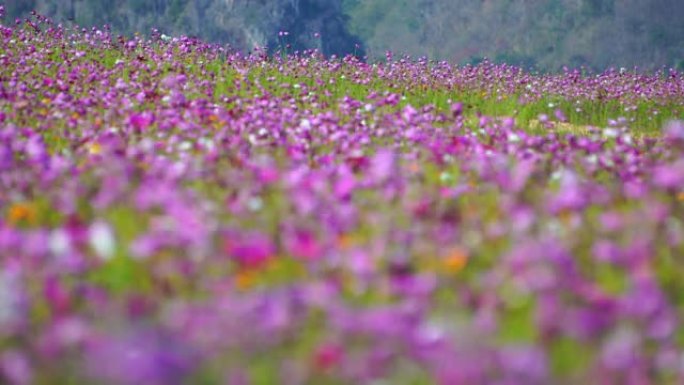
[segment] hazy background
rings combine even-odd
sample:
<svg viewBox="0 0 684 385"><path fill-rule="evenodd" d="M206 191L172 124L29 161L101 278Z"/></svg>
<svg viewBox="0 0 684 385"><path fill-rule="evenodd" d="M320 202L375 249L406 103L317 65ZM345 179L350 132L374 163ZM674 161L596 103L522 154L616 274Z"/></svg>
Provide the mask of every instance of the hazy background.
<svg viewBox="0 0 684 385"><path fill-rule="evenodd" d="M214 42L225 43L246 51L257 45L275 48L289 43L292 49L319 48L325 55L353 53L374 60L382 59L387 50L416 57L425 55L432 59L446 59L455 63L477 62L484 58L554 72L565 66L573 67L584 66L599 70L609 67L639 67L649 69L665 66L684 69L684 0L6 0L6 21L25 16L33 9L63 23L74 22L87 27L108 24L118 33L149 32L154 27L169 35L186 34ZM279 37L278 31L289 31L289 36Z"/></svg>

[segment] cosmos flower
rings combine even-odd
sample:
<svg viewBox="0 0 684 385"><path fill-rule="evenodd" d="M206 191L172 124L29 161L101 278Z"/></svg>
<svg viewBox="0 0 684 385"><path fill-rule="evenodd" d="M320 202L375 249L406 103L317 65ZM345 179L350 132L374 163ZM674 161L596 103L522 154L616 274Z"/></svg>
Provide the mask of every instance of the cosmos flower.
<svg viewBox="0 0 684 385"><path fill-rule="evenodd" d="M112 258L116 249L116 241L111 227L106 222L94 222L89 229L89 242L97 256L105 260L108 260Z"/></svg>
<svg viewBox="0 0 684 385"><path fill-rule="evenodd" d="M87 349L88 353L86 362L92 378L99 381L106 381L118 384L146 383L151 384L181 384L192 369L194 365L192 354L173 338L165 338L159 331L144 331L129 332L123 335L104 336L93 341Z"/></svg>
<svg viewBox="0 0 684 385"><path fill-rule="evenodd" d="M623 72L538 74L487 61L467 66L389 56L387 62L372 63L350 58L325 59L317 51L271 57L264 48L246 54L184 36L114 37L109 29L61 27L34 13L26 23L1 25L0 138L0 383L24 384L42 381L115 384L246 383L327 383L547 384L575 382L649 384L680 383L682 348L677 342L682 306L677 265L683 237L684 151L681 120L684 80L679 74Z"/></svg>
<svg viewBox="0 0 684 385"><path fill-rule="evenodd" d="M242 266L247 267L257 267L261 266L271 258L275 256L275 247L270 238L265 234L255 231L250 232L230 234L225 239L225 249L229 256Z"/></svg>

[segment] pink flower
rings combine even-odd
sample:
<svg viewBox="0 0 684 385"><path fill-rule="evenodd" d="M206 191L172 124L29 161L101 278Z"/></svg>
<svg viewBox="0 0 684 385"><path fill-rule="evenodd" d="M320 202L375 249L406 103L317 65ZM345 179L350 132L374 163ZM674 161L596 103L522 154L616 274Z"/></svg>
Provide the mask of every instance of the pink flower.
<svg viewBox="0 0 684 385"><path fill-rule="evenodd" d="M323 249L320 243L316 237L311 231L305 230L294 230L286 233L284 241L287 252L294 257L309 260L317 259L321 256Z"/></svg>
<svg viewBox="0 0 684 385"><path fill-rule="evenodd" d="M340 345L332 343L326 343L318 347L314 354L314 362L317 369L324 370L328 370L338 365L343 358L344 354L343 348Z"/></svg>

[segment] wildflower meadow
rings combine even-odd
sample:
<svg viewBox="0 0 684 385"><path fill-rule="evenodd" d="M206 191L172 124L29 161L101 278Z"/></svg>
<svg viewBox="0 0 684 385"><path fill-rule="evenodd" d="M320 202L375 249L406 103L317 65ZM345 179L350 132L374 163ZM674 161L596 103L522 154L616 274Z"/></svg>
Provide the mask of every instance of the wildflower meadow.
<svg viewBox="0 0 684 385"><path fill-rule="evenodd" d="M106 29L63 27L37 14L26 20L3 20L0 29L0 383L16 385L79 384L146 385L388 384L409 385L681 384L684 379L684 161L684 74L667 68L650 74L623 68L594 73L577 68L547 75L489 62L467 66L387 55L386 60L368 64L352 56L325 58L316 51L242 53L191 38L161 35L120 37Z"/></svg>

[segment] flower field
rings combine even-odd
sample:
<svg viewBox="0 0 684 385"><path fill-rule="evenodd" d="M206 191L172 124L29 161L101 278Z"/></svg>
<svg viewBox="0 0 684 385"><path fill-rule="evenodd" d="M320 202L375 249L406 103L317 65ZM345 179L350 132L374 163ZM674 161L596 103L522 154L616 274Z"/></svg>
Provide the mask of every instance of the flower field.
<svg viewBox="0 0 684 385"><path fill-rule="evenodd" d="M446 63L390 57L384 63L366 64L351 57L326 60L316 53L243 54L185 37L117 37L107 30L63 28L35 14L31 20L0 24L0 384L239 385L296 384L500 384L681 384L684 379L684 166L684 75L668 69L651 75L617 69L594 75L573 69L554 75L528 73L513 67L488 63L459 67Z"/></svg>

